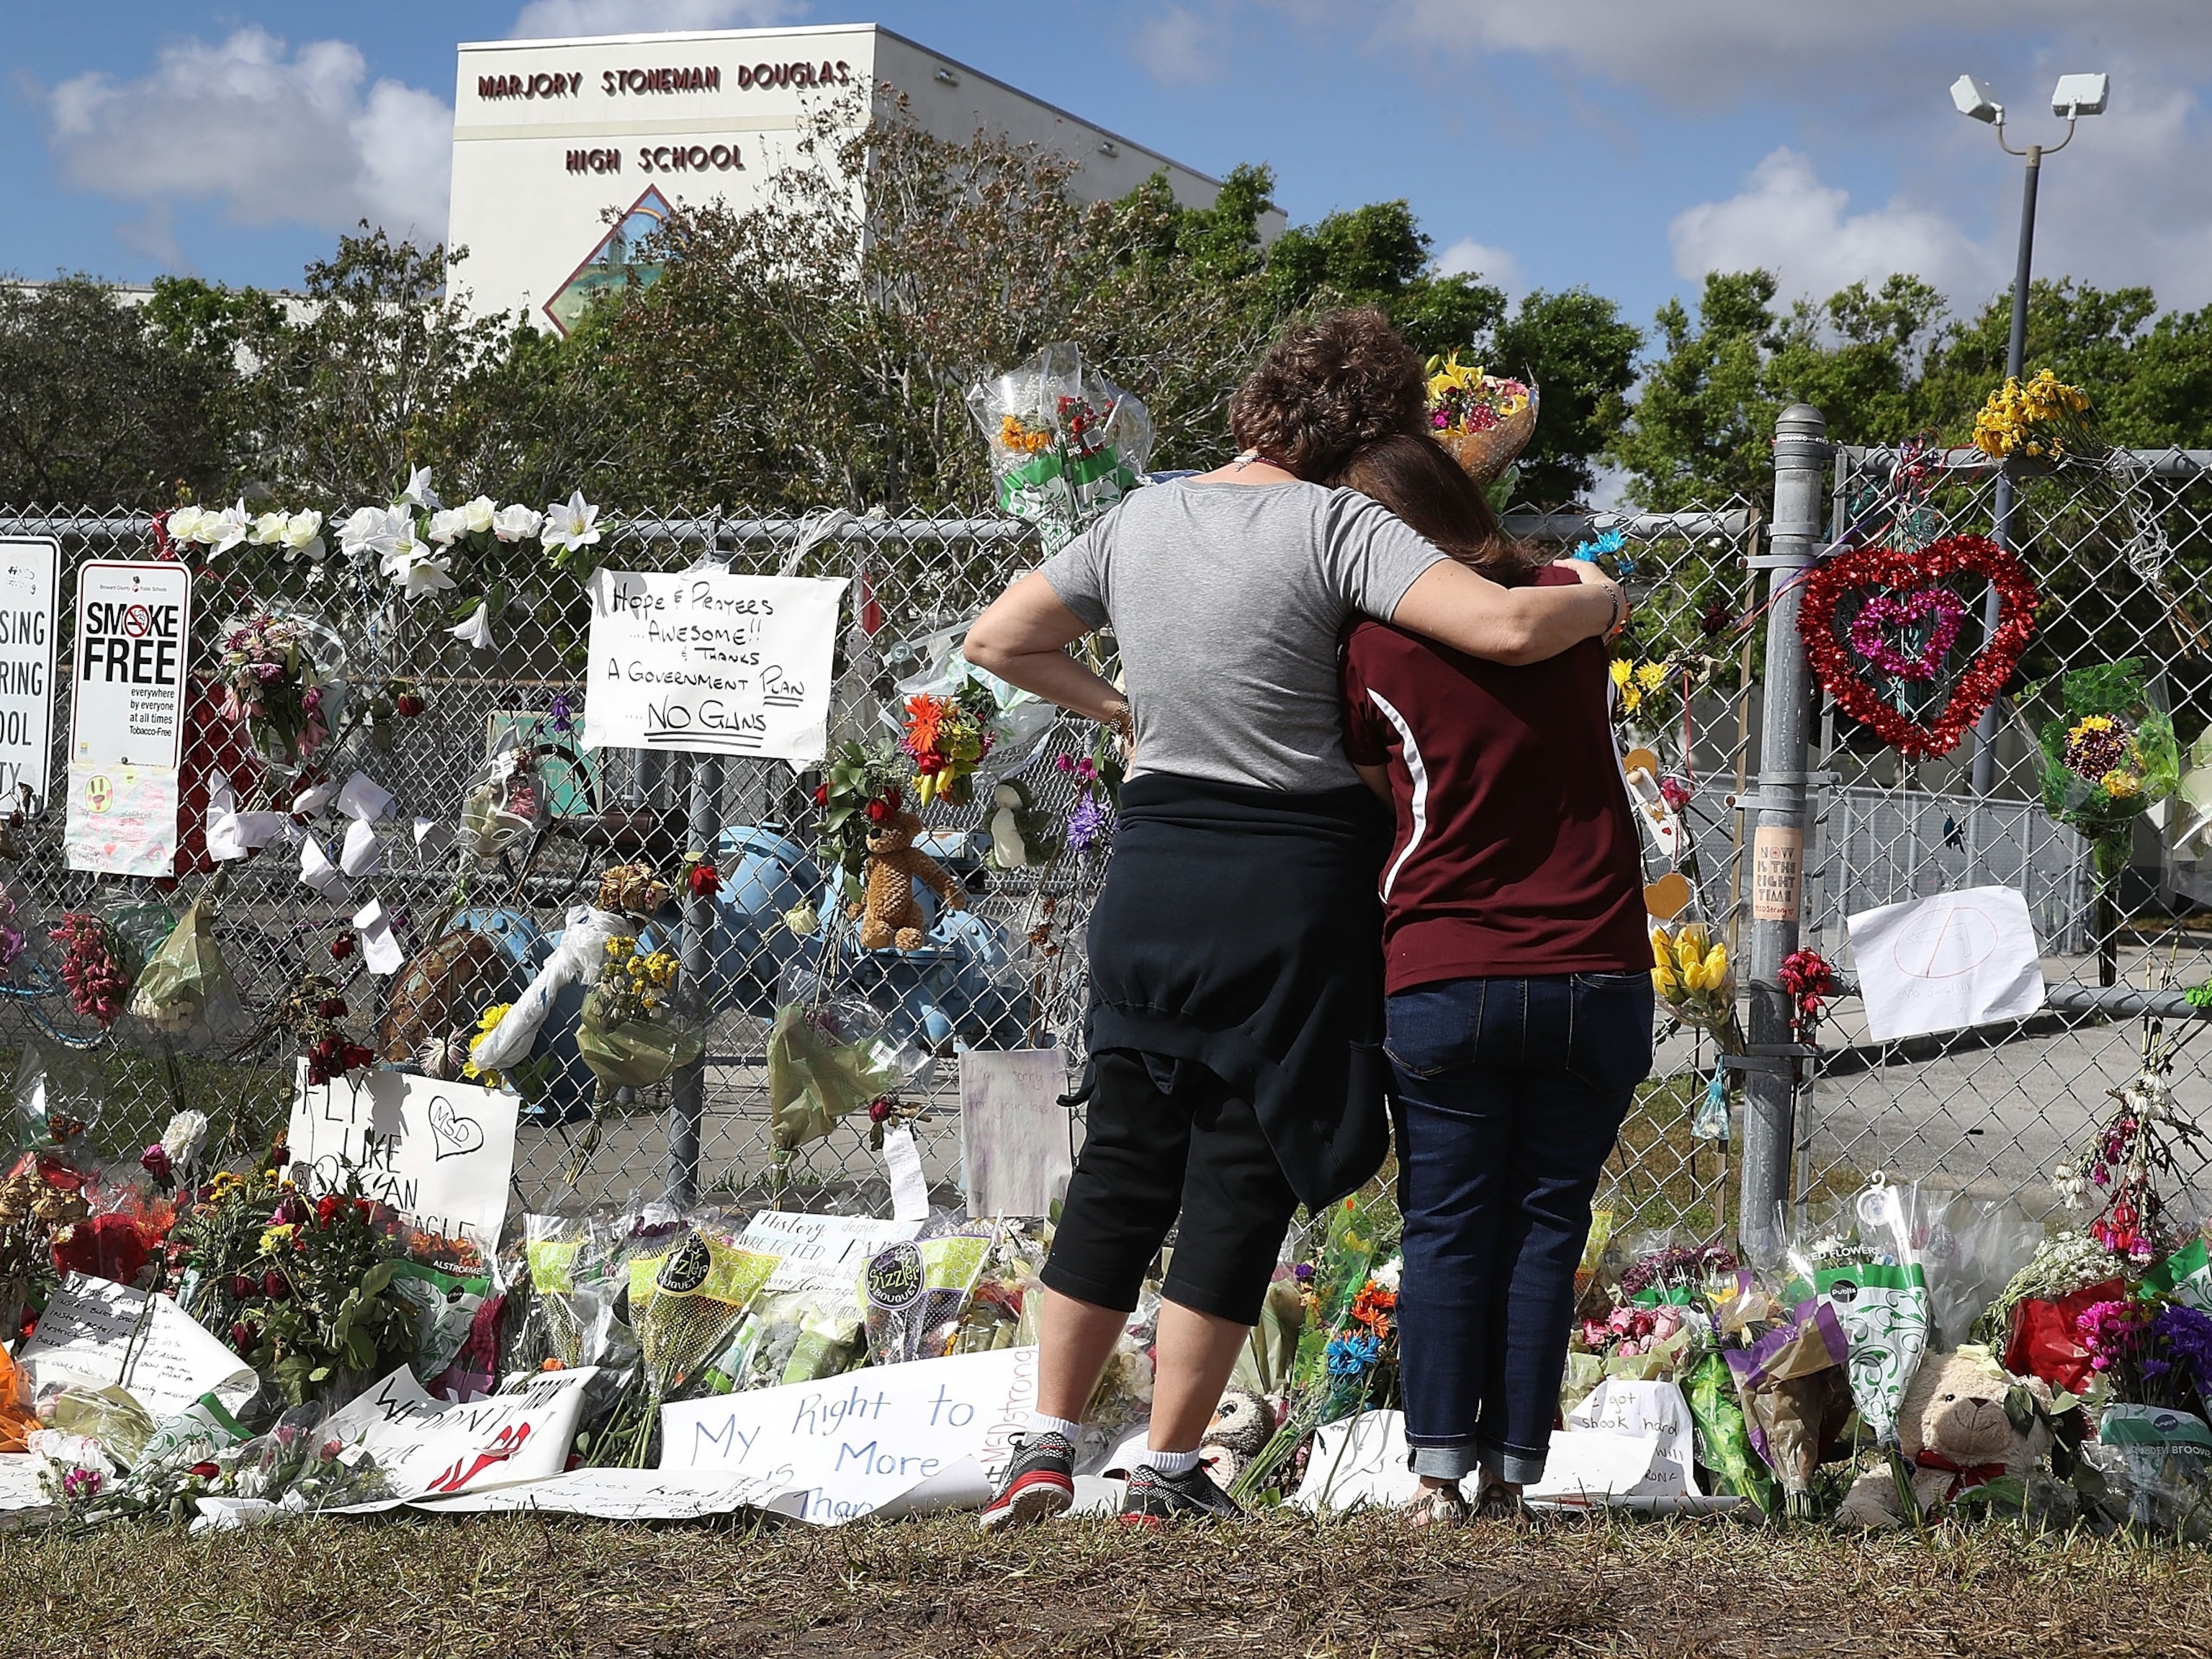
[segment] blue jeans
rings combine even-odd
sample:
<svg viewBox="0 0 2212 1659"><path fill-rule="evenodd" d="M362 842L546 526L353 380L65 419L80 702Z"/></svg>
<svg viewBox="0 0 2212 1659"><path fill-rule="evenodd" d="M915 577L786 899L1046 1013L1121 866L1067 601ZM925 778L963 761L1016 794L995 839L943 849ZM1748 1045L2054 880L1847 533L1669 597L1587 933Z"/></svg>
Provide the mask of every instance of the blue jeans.
<svg viewBox="0 0 2212 1659"><path fill-rule="evenodd" d="M1401 1385L1413 1469L1424 1475L1457 1480L1482 1466L1504 1482L1528 1483L1541 1478L1559 1395L1573 1307L1573 1277L1590 1226L1589 1200L1638 1084L1650 1069L1654 994L1648 971L1527 978L1471 978L1419 987L1389 998L1388 1042L1401 1110L1401 1200L1404 1218L1404 1272L1400 1294Z"/></svg>

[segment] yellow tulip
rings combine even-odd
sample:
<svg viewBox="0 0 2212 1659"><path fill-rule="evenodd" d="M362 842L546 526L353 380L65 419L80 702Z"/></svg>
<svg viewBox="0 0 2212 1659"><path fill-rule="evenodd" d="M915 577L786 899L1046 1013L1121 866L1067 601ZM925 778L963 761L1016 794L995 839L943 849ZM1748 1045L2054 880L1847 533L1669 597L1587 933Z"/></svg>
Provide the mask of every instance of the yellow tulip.
<svg viewBox="0 0 2212 1659"><path fill-rule="evenodd" d="M1655 966L1672 969L1673 960L1667 933L1664 929L1656 928L1651 931L1650 939Z"/></svg>
<svg viewBox="0 0 2212 1659"><path fill-rule="evenodd" d="M1656 965L1651 971L1656 991L1662 999L1671 1001L1676 1000L1680 988L1674 970L1669 965Z"/></svg>

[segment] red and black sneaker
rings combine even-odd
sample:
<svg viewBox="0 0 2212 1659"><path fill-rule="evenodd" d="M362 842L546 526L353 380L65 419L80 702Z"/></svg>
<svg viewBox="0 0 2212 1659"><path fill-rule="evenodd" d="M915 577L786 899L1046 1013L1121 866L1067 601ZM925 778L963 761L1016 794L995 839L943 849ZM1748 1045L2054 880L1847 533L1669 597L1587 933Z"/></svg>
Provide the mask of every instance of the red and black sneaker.
<svg viewBox="0 0 2212 1659"><path fill-rule="evenodd" d="M1149 1465L1139 1465L1130 1476L1119 1519L1123 1524L1156 1528L1175 1520L1230 1520L1243 1518L1247 1512L1212 1480L1208 1460L1182 1474L1169 1477Z"/></svg>
<svg viewBox="0 0 2212 1659"><path fill-rule="evenodd" d="M1054 1431L1017 1439L1012 1459L1002 1474L997 1492L980 1514L980 1525L985 1531L1045 1521L1066 1511L1073 1502L1074 1446L1066 1437Z"/></svg>

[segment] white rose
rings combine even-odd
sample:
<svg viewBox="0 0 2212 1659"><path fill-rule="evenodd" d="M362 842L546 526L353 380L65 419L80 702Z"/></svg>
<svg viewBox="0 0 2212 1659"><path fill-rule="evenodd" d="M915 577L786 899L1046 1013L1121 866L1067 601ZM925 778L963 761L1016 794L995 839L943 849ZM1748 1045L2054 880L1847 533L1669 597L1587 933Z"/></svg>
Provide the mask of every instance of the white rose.
<svg viewBox="0 0 2212 1659"><path fill-rule="evenodd" d="M496 510L495 502L489 496L480 495L466 502L460 510L467 532L477 534L489 533L493 528Z"/></svg>
<svg viewBox="0 0 2212 1659"><path fill-rule="evenodd" d="M307 510L291 514L287 520L281 538L282 544L289 552L314 559L322 558L325 550L320 536L324 516L318 511Z"/></svg>
<svg viewBox="0 0 2212 1659"><path fill-rule="evenodd" d="M437 511L431 517L428 536L431 542L442 546L448 545L463 535L467 529L465 510L459 508L448 508Z"/></svg>
<svg viewBox="0 0 2212 1659"><path fill-rule="evenodd" d="M204 1114L195 1110L183 1110L174 1115L161 1137L161 1145L173 1165L181 1168L198 1163L208 1137L209 1121Z"/></svg>
<svg viewBox="0 0 2212 1659"><path fill-rule="evenodd" d="M201 538L201 527L203 521L215 520L216 516L198 507L186 505L172 510L167 521L167 533L174 542L189 544L197 544Z"/></svg>
<svg viewBox="0 0 2212 1659"><path fill-rule="evenodd" d="M499 510L494 518L492 529L500 541L509 544L526 540L538 534L543 521L543 514L522 504L512 504Z"/></svg>
<svg viewBox="0 0 2212 1659"><path fill-rule="evenodd" d="M280 511L270 511L260 514L254 519L248 540L254 545L276 545L281 541L287 524L287 515Z"/></svg>

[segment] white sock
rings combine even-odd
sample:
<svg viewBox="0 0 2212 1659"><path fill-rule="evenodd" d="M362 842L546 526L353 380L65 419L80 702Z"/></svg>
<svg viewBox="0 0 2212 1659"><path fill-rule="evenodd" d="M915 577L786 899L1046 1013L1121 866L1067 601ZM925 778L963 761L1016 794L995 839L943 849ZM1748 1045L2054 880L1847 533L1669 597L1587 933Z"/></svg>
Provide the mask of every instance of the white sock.
<svg viewBox="0 0 2212 1659"><path fill-rule="evenodd" d="M1028 1437L1032 1440L1047 1432L1060 1434L1073 1443L1080 1440L1081 1426L1079 1421L1060 1419L1033 1411L1030 1414L1027 1431Z"/></svg>
<svg viewBox="0 0 2212 1659"><path fill-rule="evenodd" d="M1174 1478L1187 1474L1198 1467L1201 1460L1200 1452L1195 1449L1182 1452L1157 1451L1147 1445L1136 1459L1139 1464L1150 1467L1164 1477Z"/></svg>

